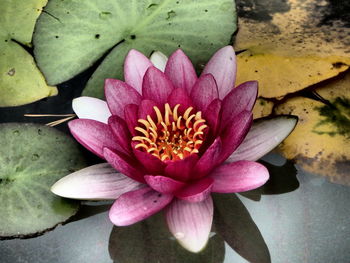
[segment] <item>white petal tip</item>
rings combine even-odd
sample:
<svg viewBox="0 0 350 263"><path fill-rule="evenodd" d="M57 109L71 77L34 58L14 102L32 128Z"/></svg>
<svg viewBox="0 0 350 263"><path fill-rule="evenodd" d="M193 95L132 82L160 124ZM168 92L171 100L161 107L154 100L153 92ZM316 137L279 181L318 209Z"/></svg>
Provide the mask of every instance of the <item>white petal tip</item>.
<svg viewBox="0 0 350 263"><path fill-rule="evenodd" d="M151 61L155 67L156 67L163 72L164 72L166 65L168 59L166 55L159 51L154 51L156 52L153 52L150 58Z"/></svg>

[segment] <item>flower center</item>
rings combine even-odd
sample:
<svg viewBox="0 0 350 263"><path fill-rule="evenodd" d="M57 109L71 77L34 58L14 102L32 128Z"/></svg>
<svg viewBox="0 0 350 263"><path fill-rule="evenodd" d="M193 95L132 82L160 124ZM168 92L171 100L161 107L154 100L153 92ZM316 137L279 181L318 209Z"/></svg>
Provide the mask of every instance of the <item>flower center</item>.
<svg viewBox="0 0 350 263"><path fill-rule="evenodd" d="M135 129L139 134L131 139L139 143L135 145L135 149L141 148L163 161L170 160L179 160L197 152L203 142L204 131L207 127L206 122L201 116L201 111L192 114L193 107L188 107L181 116L178 111L180 104L177 104L172 110L168 103L165 104L164 115L156 105L153 108L156 114L156 121L153 120L149 114L146 119L139 119L138 121L141 125L135 128Z"/></svg>

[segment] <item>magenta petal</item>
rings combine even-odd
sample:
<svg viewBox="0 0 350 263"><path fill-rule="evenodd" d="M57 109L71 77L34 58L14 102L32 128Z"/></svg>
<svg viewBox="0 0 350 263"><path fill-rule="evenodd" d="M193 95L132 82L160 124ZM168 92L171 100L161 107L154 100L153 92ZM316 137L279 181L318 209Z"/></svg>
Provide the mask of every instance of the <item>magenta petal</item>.
<svg viewBox="0 0 350 263"><path fill-rule="evenodd" d="M223 99L222 104L222 122L221 127L223 128L238 114L245 110L251 111L255 103L257 97L258 91L258 81L248 81L238 86L234 89Z"/></svg>
<svg viewBox="0 0 350 263"><path fill-rule="evenodd" d="M176 88L181 88L187 91L188 95L191 91L191 89L197 79L196 73L191 61L181 49L176 50L169 58L165 69L165 73L169 78L172 82Z"/></svg>
<svg viewBox="0 0 350 263"><path fill-rule="evenodd" d="M135 128L138 124L138 111L139 107L137 105L133 104L126 105L124 112L125 120L130 133L134 136L136 135L136 131Z"/></svg>
<svg viewBox="0 0 350 263"><path fill-rule="evenodd" d="M75 139L86 148L95 154L104 159L103 152L103 148L108 147L114 150L117 149L121 150L121 147L117 143L112 132L107 124L102 123L98 121L86 119L77 119L69 122L68 125L71 132Z"/></svg>
<svg viewBox="0 0 350 263"><path fill-rule="evenodd" d="M252 127L244 140L241 144L236 150L228 159L227 161L232 162L240 160L246 160L255 161L259 159L269 152L282 142L292 131L297 123L297 117L293 116L277 116L271 119L262 119L254 120Z"/></svg>
<svg viewBox="0 0 350 263"><path fill-rule="evenodd" d="M137 149L133 149L134 154L135 156L143 166L144 166L148 173L153 174L162 174L164 170L165 166L165 163L163 162L158 158L149 153L145 152L142 151Z"/></svg>
<svg viewBox="0 0 350 263"><path fill-rule="evenodd" d="M250 161L238 161L231 163L222 165L217 168L212 172L210 176L214 181L212 191L220 193L229 193L242 192L254 189L259 187L266 183L269 178L269 173L267 169L262 165L258 163Z"/></svg>
<svg viewBox="0 0 350 263"><path fill-rule="evenodd" d="M118 226L125 226L133 224L149 217L159 211L171 202L174 196L167 194L163 194L159 193L148 187L147 187L126 193L120 196L115 202L112 206L109 213L109 217L112 223Z"/></svg>
<svg viewBox="0 0 350 263"><path fill-rule="evenodd" d="M195 182L184 188L175 194L177 198L190 202L200 202L206 199L210 195L214 180L212 178L206 177L204 178L199 180Z"/></svg>
<svg viewBox="0 0 350 263"><path fill-rule="evenodd" d="M191 100L187 94L186 90L185 90L181 88L178 88L174 89L168 98L168 101L170 105L172 108L176 106L178 104L180 104L179 111L180 113L184 113L189 107L193 106L193 104Z"/></svg>
<svg viewBox="0 0 350 263"><path fill-rule="evenodd" d="M190 96L194 104L197 108L197 109L202 111L203 112L206 110L209 105L213 100L218 98L218 90L216 82L212 74L205 74L203 76L202 74L193 87L191 92L191 96Z"/></svg>
<svg viewBox="0 0 350 263"><path fill-rule="evenodd" d="M181 160L173 161L169 161L165 169L165 175L174 179L182 181L186 181L190 178L192 174L192 170L198 160L198 158L197 154L193 154Z"/></svg>
<svg viewBox="0 0 350 263"><path fill-rule="evenodd" d="M222 141L222 151L220 155L220 162L226 160L232 153L241 143L245 137L251 126L252 122L252 113L248 111L244 111L236 116L232 121L222 133L220 137Z"/></svg>
<svg viewBox="0 0 350 263"><path fill-rule="evenodd" d="M218 88L219 94L219 98L222 99L234 88L236 76L236 58L235 53L232 46L226 46L217 51L212 57L206 66L201 75L211 73L214 77L216 81Z"/></svg>
<svg viewBox="0 0 350 263"><path fill-rule="evenodd" d="M145 74L143 81L142 88L142 94L144 99L148 99L153 100L160 106L164 105L167 101L167 99L173 89L173 86L171 82L165 74L158 69L153 66L149 67Z"/></svg>
<svg viewBox="0 0 350 263"><path fill-rule="evenodd" d="M214 99L206 109L204 113L204 117L206 120L209 126L209 131L211 135L211 136L216 137L217 134L221 125L220 118L221 120L221 111L222 103L220 99Z"/></svg>
<svg viewBox="0 0 350 263"><path fill-rule="evenodd" d="M154 121L156 114L154 110L154 106L158 106L157 105L153 100L145 99L143 100L142 100L139 106L138 115L138 119L147 119L148 114Z"/></svg>
<svg viewBox="0 0 350 263"><path fill-rule="evenodd" d="M126 83L127 83L134 88L141 94L142 94L142 86L143 78L147 69L151 66L153 66L152 62L144 55L138 51L133 49L131 50L130 50L125 59L124 66L124 78Z"/></svg>
<svg viewBox="0 0 350 263"><path fill-rule="evenodd" d="M108 124L110 128L114 135L114 137L117 143L125 150L129 152L131 151L130 145L131 137L131 136L125 121L121 118L115 115L111 116L108 120Z"/></svg>
<svg viewBox="0 0 350 263"><path fill-rule="evenodd" d="M138 105L141 101L141 95L133 88L124 82L119 80L113 79L105 79L105 95L109 108L113 115L117 115L120 117L124 118L124 109L126 105L130 104L134 104Z"/></svg>
<svg viewBox="0 0 350 263"><path fill-rule="evenodd" d="M192 171L196 171L195 172L192 176L193 179L195 179L203 177L207 175L218 163L219 158L220 156L222 145L221 140L220 138L216 138L215 140L204 153L200 158Z"/></svg>
<svg viewBox="0 0 350 263"><path fill-rule="evenodd" d="M166 220L170 231L175 237L182 246L188 250L195 253L201 251L205 246L208 241L213 219L213 202L211 196L201 202L193 203L177 199L173 201L171 205L167 208L166 213Z"/></svg>
<svg viewBox="0 0 350 263"><path fill-rule="evenodd" d="M168 177L157 175L158 176L147 175L144 177L148 185L153 189L158 192L166 194L172 194L185 186L186 184L182 182L174 180L174 179Z"/></svg>
<svg viewBox="0 0 350 263"><path fill-rule="evenodd" d="M108 162L112 166L118 171L131 178L139 182L144 183L145 183L143 176L144 176L144 170L137 162L137 161L120 152L116 151L112 151L112 150L108 148L104 148L104 149L103 153L105 158Z"/></svg>
<svg viewBox="0 0 350 263"><path fill-rule="evenodd" d="M68 198L84 200L106 200L110 199L114 200L124 193L140 188L143 185L118 172L107 163L102 163L85 168L70 174L64 177L58 181L51 187L51 191L57 195Z"/></svg>

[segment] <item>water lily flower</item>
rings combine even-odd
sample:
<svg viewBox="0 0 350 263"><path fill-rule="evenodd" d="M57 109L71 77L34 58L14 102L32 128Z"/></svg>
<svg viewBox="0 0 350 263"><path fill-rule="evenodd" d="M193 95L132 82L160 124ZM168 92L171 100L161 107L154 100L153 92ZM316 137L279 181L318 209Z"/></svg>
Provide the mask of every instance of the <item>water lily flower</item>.
<svg viewBox="0 0 350 263"><path fill-rule="evenodd" d="M257 96L258 85L257 81L249 81L235 87L236 59L234 51L230 45L216 51L198 78L191 62L182 50L175 51L168 59L159 53L155 53L150 60L140 52L132 49L125 58L124 73L125 81L110 79L105 80L105 92L106 102L95 98L81 97L73 100L73 108L79 119L69 122L70 131L77 140L90 151L108 162L91 166L66 176L52 186L52 192L60 196L77 199L91 199L95 200L116 199L109 212L110 221L117 226L125 226L133 224L163 210L170 231L183 247L194 253L202 250L208 240L213 218L213 204L211 193L233 193L251 190L263 185L269 178L268 169L255 161L277 146L293 129L296 123L295 118L285 116L259 121L253 124L252 109Z"/></svg>

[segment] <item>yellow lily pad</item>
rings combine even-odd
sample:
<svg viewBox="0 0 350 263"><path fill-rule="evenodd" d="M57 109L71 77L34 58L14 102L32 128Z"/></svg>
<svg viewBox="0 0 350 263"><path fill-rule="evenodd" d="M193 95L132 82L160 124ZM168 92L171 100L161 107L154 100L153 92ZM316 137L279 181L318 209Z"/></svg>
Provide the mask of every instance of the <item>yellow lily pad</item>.
<svg viewBox="0 0 350 263"><path fill-rule="evenodd" d="M350 7L349 3L345 2L335 12L331 1L297 0L278 1L274 0L259 0L259 3L252 5L251 1L240 1L239 6L239 30L235 40L235 50L240 51L247 50L238 55L238 84L245 81L255 79L260 81L260 96L268 98L280 98L286 95L303 89L314 84L333 77L347 69L350 64L350 29L349 22L346 18L347 10L345 6ZM338 15L331 15L330 11L335 13Z"/></svg>
<svg viewBox="0 0 350 263"><path fill-rule="evenodd" d="M43 8L46 4L48 0L28 0L24 1L18 0L3 0L0 6L0 77L0 107L17 106L30 103L46 97L56 95L57 91L56 87L48 86L42 74L36 65L33 58L25 49L21 47L19 43L30 46L36 20Z"/></svg>
<svg viewBox="0 0 350 263"><path fill-rule="evenodd" d="M254 119L265 117L271 114L273 109L274 103L271 101L267 100L263 98L258 98L254 106L253 111L253 115Z"/></svg>
<svg viewBox="0 0 350 263"><path fill-rule="evenodd" d="M295 160L301 167L307 171L328 177L330 181L350 185L350 97L350 72L348 72L344 78L331 81L314 90L325 99L322 101L318 101L306 98L300 97L291 98L284 103L276 107L275 113L280 114L293 114L299 116L299 121L297 126L291 135L281 144L280 149L282 153L286 158Z"/></svg>

